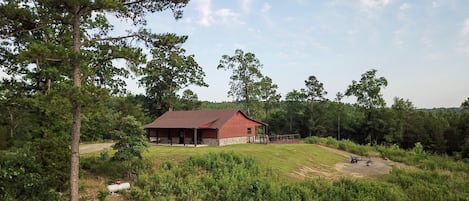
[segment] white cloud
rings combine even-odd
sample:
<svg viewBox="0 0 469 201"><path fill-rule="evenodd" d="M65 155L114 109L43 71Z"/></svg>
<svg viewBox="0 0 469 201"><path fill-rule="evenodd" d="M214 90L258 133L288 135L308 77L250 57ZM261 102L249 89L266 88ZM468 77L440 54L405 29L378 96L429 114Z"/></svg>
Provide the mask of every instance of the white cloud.
<svg viewBox="0 0 469 201"><path fill-rule="evenodd" d="M234 49L246 49L247 45L246 47L246 44L240 43L234 43L233 45Z"/></svg>
<svg viewBox="0 0 469 201"><path fill-rule="evenodd" d="M296 0L295 2L300 5L304 5L306 2L306 0Z"/></svg>
<svg viewBox="0 0 469 201"><path fill-rule="evenodd" d="M262 8L261 11L262 14L266 14L270 11L271 7L271 5L270 4L266 2L267 3L264 3Z"/></svg>
<svg viewBox="0 0 469 201"><path fill-rule="evenodd" d="M200 17L197 21L197 23L203 26L210 26L218 22L224 24L230 23L232 22L240 24L244 24L238 20L239 14L227 8L223 8L216 10L212 10L211 5L211 0L197 0L196 3L197 3L196 10L200 13Z"/></svg>
<svg viewBox="0 0 469 201"><path fill-rule="evenodd" d="M456 48L457 52L463 53L465 54L469 54L469 18L467 18L464 22L461 29L461 37Z"/></svg>
<svg viewBox="0 0 469 201"><path fill-rule="evenodd" d="M240 22L238 20L239 14L235 12L234 13L231 9L223 8L215 11L215 15L221 19L222 23L236 22Z"/></svg>
<svg viewBox="0 0 469 201"><path fill-rule="evenodd" d="M461 32L463 35L464 36L469 36L469 18L467 18L463 24L463 26Z"/></svg>
<svg viewBox="0 0 469 201"><path fill-rule="evenodd" d="M361 5L366 9L371 9L384 7L390 4L391 2L391 0L360 0Z"/></svg>
<svg viewBox="0 0 469 201"><path fill-rule="evenodd" d="M245 12L249 12L250 8L251 8L252 0L242 0L241 5L243 11Z"/></svg>
<svg viewBox="0 0 469 201"><path fill-rule="evenodd" d="M272 20L270 18L269 13L272 7L271 6L269 3L265 2L262 7L261 10L261 15L267 23L270 26L274 25L273 24Z"/></svg>
<svg viewBox="0 0 469 201"><path fill-rule="evenodd" d="M412 8L412 4L405 2L407 3L403 3L400 7L399 6L400 10L406 10Z"/></svg>
<svg viewBox="0 0 469 201"><path fill-rule="evenodd" d="M359 7L360 7L360 11L366 14L367 18L372 19L376 17L381 15L383 9L384 9L392 3L391 0L360 0Z"/></svg>
<svg viewBox="0 0 469 201"><path fill-rule="evenodd" d="M403 34L402 30L397 30L393 32L394 37L394 41L397 47L402 47L405 43L403 39Z"/></svg>
<svg viewBox="0 0 469 201"><path fill-rule="evenodd" d="M441 7L440 6L440 5L437 1L433 1L432 3L432 7L435 8Z"/></svg>
<svg viewBox="0 0 469 201"><path fill-rule="evenodd" d="M210 26L213 22L214 20L212 16L211 4L211 0L198 0L197 3L196 10L200 12L201 16L201 18L196 22L204 26Z"/></svg>

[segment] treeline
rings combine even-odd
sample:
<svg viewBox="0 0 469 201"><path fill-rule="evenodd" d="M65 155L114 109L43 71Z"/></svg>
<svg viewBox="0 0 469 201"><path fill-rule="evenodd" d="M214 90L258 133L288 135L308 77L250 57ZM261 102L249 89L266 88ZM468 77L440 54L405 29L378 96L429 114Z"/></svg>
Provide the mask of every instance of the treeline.
<svg viewBox="0 0 469 201"><path fill-rule="evenodd" d="M361 108L348 104L326 101L315 103L315 114L312 120L309 118L311 110L307 102L301 101L283 101L279 103L277 109L265 120L269 125L270 132L273 134L298 133L303 137L308 137L310 126L313 130L312 136L333 137L337 139L349 139L361 144L374 144L397 145L402 148L407 149L413 148L415 143L420 142L426 151L442 154L448 154L466 158L469 157L469 112L462 110L427 110L415 109L410 102L396 97L391 107L376 109L372 115L370 122L366 118L365 113Z"/></svg>
<svg viewBox="0 0 469 201"><path fill-rule="evenodd" d="M251 117L269 123L268 131L271 134L300 134L303 138L311 136L330 137L337 139L348 139L361 144L384 145L396 145L404 149L412 149L416 143L421 143L426 151L438 154L446 154L462 158L469 158L469 107L465 106L469 101L463 102L461 108L417 109L411 101L400 98L394 98L393 103L388 107L368 109L355 104L343 103L339 101L324 100L312 102L307 100L300 90L294 90L288 93L284 100L270 104L272 109L268 111L264 109L265 103L258 101L251 104ZM240 108L246 112L244 102L225 102L219 103L203 101L197 109L209 109Z"/></svg>

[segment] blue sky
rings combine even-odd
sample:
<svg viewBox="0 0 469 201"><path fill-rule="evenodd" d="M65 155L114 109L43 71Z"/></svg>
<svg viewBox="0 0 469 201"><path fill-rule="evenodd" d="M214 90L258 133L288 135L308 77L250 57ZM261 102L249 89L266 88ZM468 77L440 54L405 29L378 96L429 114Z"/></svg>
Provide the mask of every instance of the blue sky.
<svg viewBox="0 0 469 201"><path fill-rule="evenodd" d="M217 101L229 101L233 99L227 96L230 73L216 69L222 54L233 55L236 49L254 53L263 65L262 73L272 78L273 82L279 86L279 91L283 97L292 90L304 88L304 82L310 75L314 75L323 83L329 99L334 99L337 92L344 92L354 79L359 81L361 74L371 69L378 69L378 76L384 76L389 82L383 93L388 106L392 105L394 97L409 99L417 108L452 107L459 107L462 102L469 97L469 1L465 0L279 0L272 1L261 0L191 0L184 9L184 18L175 21L170 10L148 16L148 26L155 33L169 32L189 36L188 40L183 46L189 54L194 54L197 61L206 74L205 80L210 86L206 88L190 86L189 88L198 94L200 100ZM144 93L144 88L138 86L135 80L127 80L127 88L133 93ZM116 34L125 34L124 30L129 29L126 22L111 20L116 23ZM352 103L356 100L352 97L345 100ZM7 76L4 72L0 72L0 77Z"/></svg>
<svg viewBox="0 0 469 201"><path fill-rule="evenodd" d="M384 76L389 82L383 93L388 106L392 105L394 96L409 99L417 108L458 107L469 95L469 1L465 0L328 0L199 0L191 0L184 10L184 18L175 21L170 10L149 16L148 26L153 32L160 33L170 32L189 36L188 40L183 46L189 54L194 54L197 61L206 74L205 80L210 86L206 88L188 87L198 94L200 100L219 101L228 101L233 99L227 96L230 73L216 69L222 54L234 55L235 48L254 53L263 65L262 73L272 78L273 82L279 86L279 91L283 97L291 90L304 88L304 82L310 75L314 75L323 83L329 99L334 99L336 92L344 92L352 80L359 80L361 75L369 69L378 69L378 76ZM135 80L128 82L128 89L134 93L144 93L144 89L138 86ZM124 21L116 29L126 28ZM347 102L355 102L354 98L348 98Z"/></svg>
<svg viewBox="0 0 469 201"><path fill-rule="evenodd" d="M151 30L158 33L171 32L189 36L188 40L183 46L189 54L194 54L197 61L203 68L206 75L205 80L210 85L208 88L188 87L198 94L200 100L220 101L231 100L227 95L230 72L215 69L223 54L233 55L237 48L254 53L263 65L262 73L272 78L279 87L279 91L283 96L294 89L304 88L304 81L310 75L314 75L323 83L329 99L333 99L338 91L344 92L352 80L359 80L361 75L369 69L378 69L378 76L384 76L388 81L389 85L383 92L388 106L392 105L394 96L409 99L417 108L458 107L469 95L469 0L418 0L414 1L394 0L283 0L279 1L239 0L224 1L218 0L191 0L186 8L182 19L175 21L169 11L150 16L149 23ZM144 89L139 87L134 83L129 83L128 89L135 93L143 93ZM355 102L352 97L346 101Z"/></svg>

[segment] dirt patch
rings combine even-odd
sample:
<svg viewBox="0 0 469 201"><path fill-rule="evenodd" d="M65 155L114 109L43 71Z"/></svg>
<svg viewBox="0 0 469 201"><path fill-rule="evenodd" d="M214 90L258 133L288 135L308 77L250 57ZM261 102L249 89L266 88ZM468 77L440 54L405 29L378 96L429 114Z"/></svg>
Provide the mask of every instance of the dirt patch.
<svg viewBox="0 0 469 201"><path fill-rule="evenodd" d="M334 179L344 177L364 178L377 176L390 173L393 167L404 168L409 167L403 164L377 157L372 157L360 156L345 151L339 150L333 148L317 145L318 146L331 152L344 156L344 162L335 164L336 166L332 167L321 165L317 165L314 167L309 167L305 166L296 171L293 172L293 174L302 178L315 178L320 177ZM351 156L358 158L357 163L351 163Z"/></svg>
<svg viewBox="0 0 469 201"><path fill-rule="evenodd" d="M315 167L308 166L304 166L297 170L292 173L293 176L301 178L333 178L340 177L340 175L330 167L322 165L319 165Z"/></svg>
<svg viewBox="0 0 469 201"><path fill-rule="evenodd" d="M79 149L81 154L91 153L100 151L108 149L111 149L113 144L115 143L96 143L94 144L80 144L80 145Z"/></svg>

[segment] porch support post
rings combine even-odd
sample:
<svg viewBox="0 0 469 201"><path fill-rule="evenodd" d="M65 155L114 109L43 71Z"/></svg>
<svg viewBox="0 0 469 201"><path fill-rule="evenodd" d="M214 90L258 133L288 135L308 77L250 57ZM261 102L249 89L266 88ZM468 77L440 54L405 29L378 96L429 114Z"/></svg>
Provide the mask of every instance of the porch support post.
<svg viewBox="0 0 469 201"><path fill-rule="evenodd" d="M194 145L196 148L197 144L197 128L194 128Z"/></svg>
<svg viewBox="0 0 469 201"><path fill-rule="evenodd" d="M159 144L159 132L156 128L155 130L156 134L156 144Z"/></svg>
<svg viewBox="0 0 469 201"><path fill-rule="evenodd" d="M220 146L219 130L220 129L216 128L216 140L217 146Z"/></svg>
<svg viewBox="0 0 469 201"><path fill-rule="evenodd" d="M170 143L172 147L173 142L172 135L171 136L171 131L172 130L168 129L168 138L170 138Z"/></svg>

